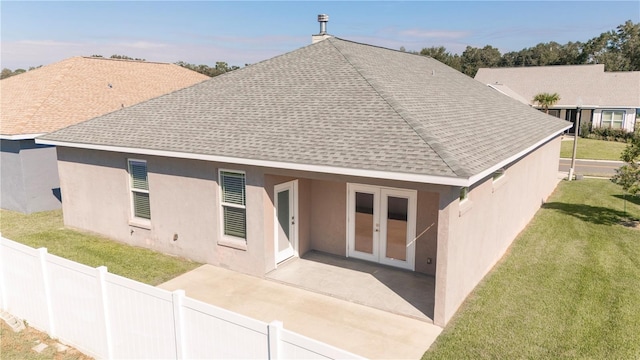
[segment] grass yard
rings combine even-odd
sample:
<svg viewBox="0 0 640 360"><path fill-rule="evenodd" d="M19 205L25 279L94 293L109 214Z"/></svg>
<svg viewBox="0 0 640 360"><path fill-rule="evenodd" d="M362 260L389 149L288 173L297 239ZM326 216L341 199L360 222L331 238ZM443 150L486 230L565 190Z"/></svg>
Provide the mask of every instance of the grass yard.
<svg viewBox="0 0 640 360"><path fill-rule="evenodd" d="M127 245L96 235L64 228L61 210L42 212L26 215L12 211L0 210L0 230L4 237L35 248L46 247L49 253L93 267L102 266L107 266L109 272L155 286L199 266L200 264L186 259L170 256L146 249Z"/></svg>
<svg viewBox="0 0 640 360"><path fill-rule="evenodd" d="M607 180L588 179L583 181L563 182L529 225L514 242L508 254L472 293L423 359L560 359L640 359L640 229L623 226L619 223L625 218L621 189ZM627 212L636 220L640 218L640 198L634 198L626 204Z"/></svg>
<svg viewBox="0 0 640 360"><path fill-rule="evenodd" d="M578 138L578 141L576 154L576 158L581 159L610 160L615 160L619 161L621 153L626 146L626 143L590 139ZM561 149L560 158L571 158L573 149L573 141L566 140L561 142Z"/></svg>
<svg viewBox="0 0 640 360"><path fill-rule="evenodd" d="M51 338L45 333L36 330L29 326L25 329L17 333L12 330L4 321L0 320L0 358L7 359L51 360L49 359L62 360L87 360L94 359L69 346L65 351L58 351L56 347L57 341ZM39 353L32 349L39 344L45 344L48 346Z"/></svg>

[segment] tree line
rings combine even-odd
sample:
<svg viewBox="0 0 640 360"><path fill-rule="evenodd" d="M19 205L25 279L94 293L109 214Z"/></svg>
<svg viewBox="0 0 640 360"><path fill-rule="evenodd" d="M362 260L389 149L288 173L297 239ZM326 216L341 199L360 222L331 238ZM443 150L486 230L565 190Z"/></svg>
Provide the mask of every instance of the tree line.
<svg viewBox="0 0 640 360"><path fill-rule="evenodd" d="M556 42L540 43L532 47L503 54L496 48L490 45L479 48L468 46L461 55L449 53L444 46L436 46L410 52L431 57L452 67L474 78L478 69L484 67L506 67L560 65L595 64L605 64L605 71L640 71L640 23L634 23L629 20L614 30L608 31L585 42L569 42L565 44L560 44ZM202 64L198 65L179 61L175 64L212 77L241 68L237 66L231 66L225 62L217 62L212 66ZM1 79L28 71L23 69L11 70L6 68L1 71ZM124 55L112 55L111 58L139 61L146 59L134 58ZM41 66L28 68L32 70ZM96 58L102 55L91 55ZM400 51L407 51L403 47Z"/></svg>
<svg viewBox="0 0 640 360"><path fill-rule="evenodd" d="M614 30L608 31L585 42L569 42L565 44L560 44L556 42L540 43L533 47L502 54L498 49L488 45L482 48L467 46L461 55L449 53L444 46L424 48L418 54L429 56L462 72L469 76L474 77L479 68L561 65L596 64L605 64L605 71L640 71L640 23L634 23L629 20Z"/></svg>

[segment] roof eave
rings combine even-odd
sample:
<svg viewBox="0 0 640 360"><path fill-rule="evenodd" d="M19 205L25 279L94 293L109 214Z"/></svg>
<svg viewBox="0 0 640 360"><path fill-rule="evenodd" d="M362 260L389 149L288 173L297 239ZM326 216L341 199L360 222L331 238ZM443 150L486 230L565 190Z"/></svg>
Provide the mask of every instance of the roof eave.
<svg viewBox="0 0 640 360"><path fill-rule="evenodd" d="M7 140L23 140L34 139L39 136L45 135L47 133L37 133L33 134L24 134L10 135L6 135L0 134L0 139Z"/></svg>
<svg viewBox="0 0 640 360"><path fill-rule="evenodd" d="M41 144L65 147L135 154L199 160L228 163L293 170L324 173L362 177L433 184L464 187L471 184L468 178L460 177L453 177L393 172L328 166L293 163L265 160L241 158L224 156L189 153L160 150L125 147L68 142L44 139L36 139L36 143Z"/></svg>
<svg viewBox="0 0 640 360"><path fill-rule="evenodd" d="M515 154L479 173L470 177L468 183L473 184L491 175L502 168L520 158L533 151L540 146L546 143L559 135L573 126L573 124L569 124L562 129L555 132L530 146L523 150Z"/></svg>

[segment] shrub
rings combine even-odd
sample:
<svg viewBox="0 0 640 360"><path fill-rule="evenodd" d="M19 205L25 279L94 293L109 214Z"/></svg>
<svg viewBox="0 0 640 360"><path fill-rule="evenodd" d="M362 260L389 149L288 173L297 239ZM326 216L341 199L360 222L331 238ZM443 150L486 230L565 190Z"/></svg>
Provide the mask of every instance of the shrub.
<svg viewBox="0 0 640 360"><path fill-rule="evenodd" d="M600 128L594 128L591 132L587 137L589 138L608 141L629 142L634 138L634 132L628 132L622 129Z"/></svg>

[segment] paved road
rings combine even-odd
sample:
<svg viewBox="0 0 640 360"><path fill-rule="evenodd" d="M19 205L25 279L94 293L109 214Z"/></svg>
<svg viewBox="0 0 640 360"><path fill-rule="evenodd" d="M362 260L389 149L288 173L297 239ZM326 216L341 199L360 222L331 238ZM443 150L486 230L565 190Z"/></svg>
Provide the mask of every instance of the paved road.
<svg viewBox="0 0 640 360"><path fill-rule="evenodd" d="M594 175L611 176L615 174L615 169L617 169L624 163L620 161L585 160L580 160L576 159L576 166L574 170L575 174L590 175ZM559 171L568 172L570 167L571 159L560 158Z"/></svg>

